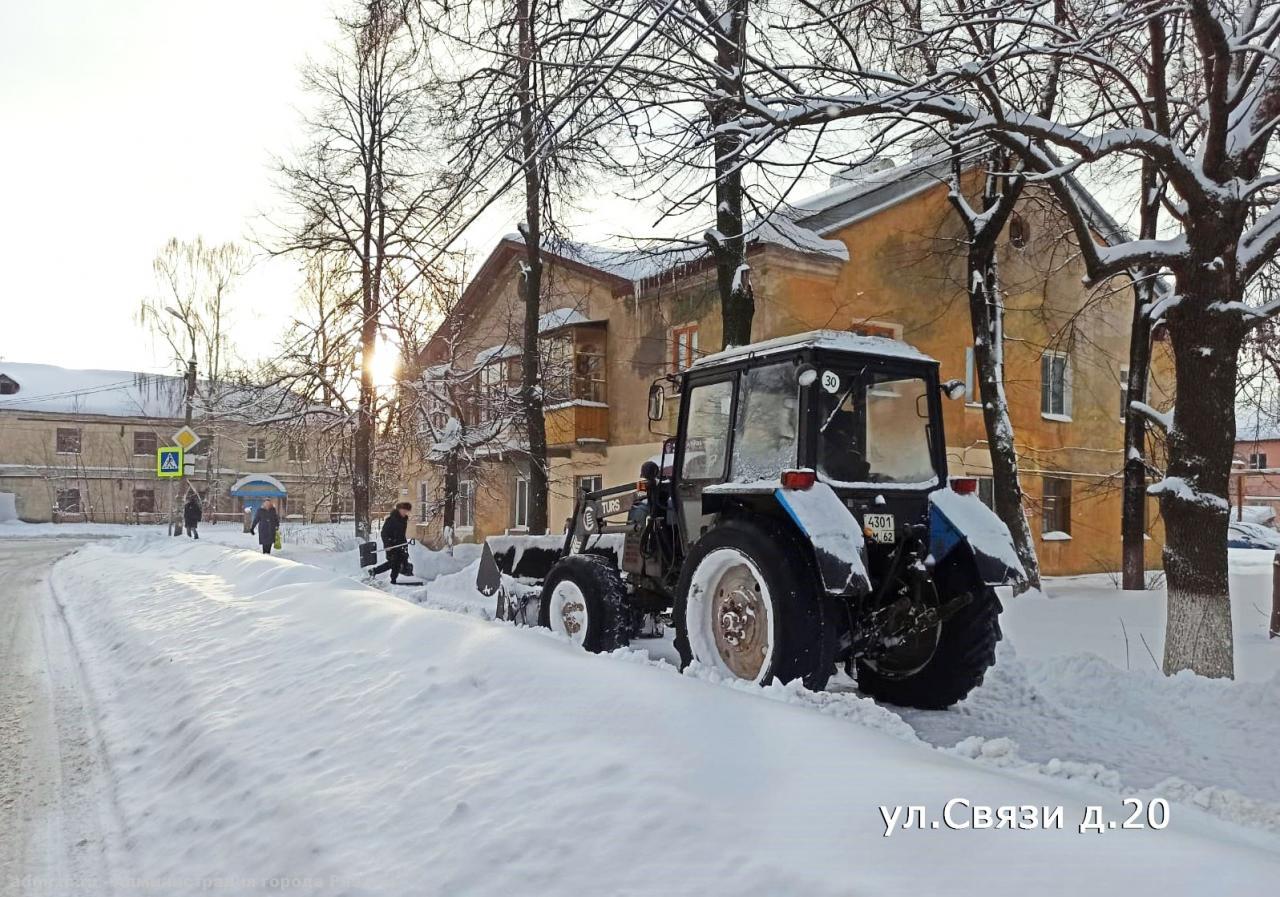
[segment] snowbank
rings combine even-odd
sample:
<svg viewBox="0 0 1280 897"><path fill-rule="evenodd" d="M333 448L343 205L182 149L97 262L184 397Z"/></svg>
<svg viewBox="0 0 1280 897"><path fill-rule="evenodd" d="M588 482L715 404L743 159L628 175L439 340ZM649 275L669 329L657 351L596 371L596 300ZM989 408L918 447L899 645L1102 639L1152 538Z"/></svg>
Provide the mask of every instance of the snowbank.
<svg viewBox="0 0 1280 897"><path fill-rule="evenodd" d="M1058 889L1087 893L1260 893L1280 876L1275 840L1179 804L1168 829L1078 835L1085 804L1100 804L1111 819L1124 811L1115 792L1090 782L1001 768L924 746L895 714L853 694L811 695L796 687L719 686L704 672L687 677L637 651L592 656L546 633L413 606L308 565L184 540L146 537L90 546L58 565L52 578L100 708L99 727L117 780L114 802L132 847L111 865L144 876L308 877L323 884L311 892L353 895L730 894L734 895L956 893L957 881L977 881L986 895L1041 893L1050 871ZM952 797L984 805L1065 806L1063 831L911 830L885 838L880 806L922 805L934 820ZM202 893L198 882L175 885L167 894Z"/></svg>

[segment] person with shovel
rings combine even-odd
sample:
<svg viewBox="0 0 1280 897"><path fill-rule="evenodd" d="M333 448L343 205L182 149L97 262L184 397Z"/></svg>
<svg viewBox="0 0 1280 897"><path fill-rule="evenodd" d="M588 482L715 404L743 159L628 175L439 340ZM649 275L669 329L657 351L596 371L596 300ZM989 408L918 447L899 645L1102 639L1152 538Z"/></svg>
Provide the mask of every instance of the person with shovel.
<svg viewBox="0 0 1280 897"><path fill-rule="evenodd" d="M396 585L400 575L410 576L407 533L408 520L413 505L409 502L405 501L397 504L385 521L381 529L381 536L386 556L385 562L369 570L367 575L370 579L384 572L390 571L390 582Z"/></svg>

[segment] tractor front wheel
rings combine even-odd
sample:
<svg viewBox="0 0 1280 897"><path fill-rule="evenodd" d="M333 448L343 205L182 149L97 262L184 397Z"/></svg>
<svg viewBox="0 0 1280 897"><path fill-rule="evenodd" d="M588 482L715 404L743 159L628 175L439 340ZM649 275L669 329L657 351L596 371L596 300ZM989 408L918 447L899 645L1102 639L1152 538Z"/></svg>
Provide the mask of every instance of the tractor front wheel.
<svg viewBox="0 0 1280 897"><path fill-rule="evenodd" d="M629 629L627 625L626 590L618 570L605 559L591 555L569 555L556 562L544 582L539 603L539 624L567 637L573 642L594 653L608 652L627 645L629 641Z"/></svg>
<svg viewBox="0 0 1280 897"><path fill-rule="evenodd" d="M673 616L677 632L675 642L685 668L694 660L725 675L761 684L801 679L809 689L823 689L832 673L835 639L825 597L794 538L772 522L735 519L716 526L695 545L686 562L677 593Z"/></svg>

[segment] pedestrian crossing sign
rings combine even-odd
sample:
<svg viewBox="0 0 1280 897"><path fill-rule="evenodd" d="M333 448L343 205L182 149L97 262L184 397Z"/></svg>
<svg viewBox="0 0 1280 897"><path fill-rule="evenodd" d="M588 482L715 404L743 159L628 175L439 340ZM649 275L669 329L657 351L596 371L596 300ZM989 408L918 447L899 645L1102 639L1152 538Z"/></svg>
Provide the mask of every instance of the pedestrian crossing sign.
<svg viewBox="0 0 1280 897"><path fill-rule="evenodd" d="M184 468L183 449L178 446L157 448L157 463L156 472L158 478L182 478Z"/></svg>

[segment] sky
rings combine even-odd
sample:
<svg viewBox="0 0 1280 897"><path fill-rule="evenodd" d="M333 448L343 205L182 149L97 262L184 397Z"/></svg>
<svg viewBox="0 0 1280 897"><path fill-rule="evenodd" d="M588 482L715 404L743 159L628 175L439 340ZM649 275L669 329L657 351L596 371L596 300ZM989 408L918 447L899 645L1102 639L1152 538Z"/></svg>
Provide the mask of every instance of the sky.
<svg viewBox="0 0 1280 897"><path fill-rule="evenodd" d="M309 53L321 55L330 37L329 5L322 0L111 0L63 0L57 3L5 3L0 6L0 169L6 189L0 224L0 261L6 276L0 287L0 359L152 371L171 370L172 362L135 322L138 305L154 288L151 261L168 237L243 240L276 200L270 166L273 153L286 153L299 137L299 69ZM289 315L298 278L293 261L261 258L243 282L238 297L237 342L243 354L266 353Z"/></svg>

